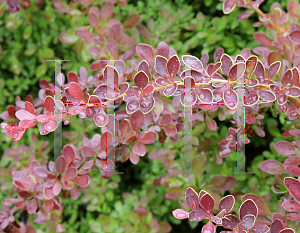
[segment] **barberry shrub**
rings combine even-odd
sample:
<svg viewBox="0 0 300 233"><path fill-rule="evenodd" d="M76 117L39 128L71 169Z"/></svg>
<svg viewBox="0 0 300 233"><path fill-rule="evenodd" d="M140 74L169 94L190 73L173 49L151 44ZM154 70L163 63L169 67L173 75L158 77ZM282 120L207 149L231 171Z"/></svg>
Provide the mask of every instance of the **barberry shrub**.
<svg viewBox="0 0 300 233"><path fill-rule="evenodd" d="M4 199L0 215L1 231L18 232L35 231L31 227L18 222L13 215L19 210L24 210L29 214L37 214L35 222L40 224L48 220L47 212L62 211L62 198L70 197L75 200L79 197L79 189L88 187L91 177L90 172L96 167L100 169L102 177L107 179L114 174L116 161L130 161L135 165L146 155L149 149L146 145L164 141L168 138L175 144L184 137L185 108L191 107L191 117L187 119L193 128L203 122L214 132L217 128L217 123L211 116L220 111L221 119L226 119L237 112L238 105L244 105L245 113L241 120L245 122L244 134L248 136L238 142L243 144L251 142L249 138L253 135L252 126L259 137L265 136L261 123L267 108L274 108L277 114L287 114L289 121L297 121L300 107L300 30L298 26L300 7L296 0L289 1L287 13L277 4L272 5L270 14L266 14L259 10L260 1L224 0L223 5L224 13L230 13L236 5L251 9L240 16L240 20L247 19L254 11L260 15L260 21L253 26L265 25L270 37L261 32L254 34L254 38L262 45L253 50L254 56L247 47L238 56L230 56L221 48L215 51L211 64L207 53L203 54L200 59L190 55L180 56L162 40L155 49L150 45L142 43L135 45L135 41L123 33L123 29L136 26L139 16L130 16L123 26L118 20L110 20L113 4L107 3L100 9L94 5L89 9L88 18L89 25L76 30L76 35L85 43L94 45L89 49L91 54L100 59L90 64L90 70L98 73L89 76L84 66L79 69L79 75L72 71L66 75L67 81L62 73L57 76L56 82L60 87L62 99L56 100L54 94L57 87L45 80L40 81L40 90L35 100L30 96L24 101L16 98L16 106L10 105L0 116L5 121L1 124L2 132L16 141L20 140L28 128L38 126L41 135L46 135L56 130L61 123L68 125L73 117L86 118L102 129L100 134L96 134L90 139L84 137L80 148L72 144L64 145L61 155L54 161L39 161L33 158L26 169L11 172L14 187L18 194L17 197ZM216 202L214 196L221 197L201 190L199 196L192 187L186 188L184 209L177 209L172 212L175 218L199 222L206 219L202 232L214 233L219 225L228 230L223 232L256 232L287 233L299 231L300 209L300 196L299 141L280 141L275 144L275 149L279 154L289 157L282 163L274 159L262 162L258 167L264 172L275 175L277 183L270 190L278 194L284 193L284 199L279 201L278 212L272 213L264 199L257 195L250 193L243 195L238 213L232 212L236 199L233 195L227 195ZM178 176L179 168L172 166L175 159L171 152L167 157L164 151L158 149L149 153L149 158L164 160L163 164L168 170L167 178ZM224 158L237 149L236 137L238 129L230 128L226 139L219 141L220 151L219 155ZM228 191L234 186L236 181L234 177L216 176L209 186ZM169 186L164 199L171 200L181 196L182 190L175 187ZM284 132L283 137L298 137L300 130L295 123L294 127ZM57 222L56 231L61 232L65 230L63 225ZM238 103L240 91L244 92L243 103ZM137 212L142 217L146 210L140 206ZM8 2L10 11L14 2L18 8L17 0ZM162 177L157 184L169 185ZM56 7L64 7L56 0ZM138 55L140 60L132 59ZM62 35L60 40L68 38ZM233 124L241 119L234 119ZM87 6L89 1L83 1ZM69 14L71 9L65 9ZM285 178L282 174L289 174Z"/></svg>

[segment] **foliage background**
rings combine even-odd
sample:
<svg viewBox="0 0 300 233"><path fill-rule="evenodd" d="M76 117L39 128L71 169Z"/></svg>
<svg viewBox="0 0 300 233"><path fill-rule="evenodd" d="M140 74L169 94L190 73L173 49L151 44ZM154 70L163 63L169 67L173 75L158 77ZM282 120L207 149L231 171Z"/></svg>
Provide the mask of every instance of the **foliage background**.
<svg viewBox="0 0 300 233"><path fill-rule="evenodd" d="M66 226L67 232L124 232L120 226L126 225L129 221L136 227L130 232L150 232L146 224L150 222L153 217L159 220L168 222L172 227L172 232L199 232L203 224L175 219L170 212L178 207L178 198L172 201L163 199L167 187L154 185L155 179L164 175L167 171L160 161L151 160L146 156L136 165L132 165L129 161L119 164L118 171L125 173L114 175L108 180L103 179L95 170L90 186L81 195L77 201L68 198L63 201L64 210L62 223ZM0 112L5 111L7 105L14 104L16 96L20 96L23 101L28 93L36 99L39 88L38 81L44 79L53 82L54 67L53 62L46 62L45 59L67 59L72 61L63 63L62 72L66 73L70 71L78 72L80 65L88 68L93 59L87 50L80 48L80 41L74 36L74 44L68 45L60 43L58 37L61 32L71 28L76 28L77 23L72 16L65 14L59 14L48 0L39 9L33 5L26 10L22 9L19 13L10 14L4 4L0 6ZM149 1L129 0L126 6L115 5L114 14L124 20L129 13L137 13L141 15L141 21L139 26L144 26L147 30L145 34L134 28L129 32L137 38L137 43L144 42L156 47L160 41L165 41L178 52L178 55L189 54L199 57L205 52L209 53L211 60L215 50L220 47L224 47L225 53L235 56L246 47L251 49L259 45L253 38L253 33L260 30L251 25L257 21L257 16L253 14L249 19L239 22L238 17L241 11L237 7L230 15L224 15L222 11L222 3L217 0L188 0L163 0ZM274 118L274 114L271 110L261 122L267 128L264 140L255 135L246 147L247 170L254 172L254 175L239 175L237 184L230 193L237 191L248 192L259 194L272 203L271 210L276 211L277 196L272 194L269 189L275 182L274 178L260 171L257 165L265 159L273 159L282 160L273 147L274 143L281 140L281 134L289 123L281 114L279 118ZM199 126L195 139L199 145L199 150L207 159L204 172L199 183L208 181L217 174L228 174L228 168L235 165L234 155L229 155L222 164L216 165L219 148L215 142L225 138L230 121L218 121L218 132L212 132L204 126ZM12 186L11 177L6 175L5 167L13 161L5 156L5 151L9 148L18 148L22 144L29 145L32 140L33 132L37 135L39 143L36 149L45 141L49 141L49 149L53 144L53 134L45 136L39 135L38 129L30 129L19 142L14 142L4 134L0 134L1 177L0 200L14 195L8 192ZM99 133L99 128L87 120L73 118L70 125L63 128L67 140L80 145L82 136L91 138L95 133ZM175 145L168 140L164 144L156 143L151 148L171 148L177 151L176 156L180 156L182 144ZM147 203L142 200L139 204L146 208L148 214L145 218L139 219L135 211L140 199L147 196ZM174 184L180 184L183 188L190 184L188 179L184 178L180 180L173 179ZM41 225L36 225L37 232L47 232L49 222ZM265 13L275 1L269 0L263 3L261 8ZM20 167L28 159L28 152L19 152L24 154L24 160L18 162ZM38 156L48 156L52 161L51 150L47 153L42 153ZM24 220L28 218L27 214L23 212L19 217ZM285 10L286 0L280 2ZM206 149L205 144L211 145Z"/></svg>

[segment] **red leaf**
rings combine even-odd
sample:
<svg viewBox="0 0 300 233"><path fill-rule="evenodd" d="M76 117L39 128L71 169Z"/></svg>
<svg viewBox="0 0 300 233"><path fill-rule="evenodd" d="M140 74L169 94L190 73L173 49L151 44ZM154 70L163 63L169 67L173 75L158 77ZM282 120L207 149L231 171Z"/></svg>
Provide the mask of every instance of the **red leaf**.
<svg viewBox="0 0 300 233"><path fill-rule="evenodd" d="M199 199L198 195L194 190L194 189L190 188L190 187L186 189L185 195L185 199L186 203L190 209L195 210L199 210L199 204L198 199Z"/></svg>
<svg viewBox="0 0 300 233"><path fill-rule="evenodd" d="M190 221L199 222L206 218L208 215L207 213L200 209L198 210L194 210L189 213L189 219Z"/></svg>
<svg viewBox="0 0 300 233"><path fill-rule="evenodd" d="M263 171L269 174L273 174L277 173L281 174L286 173L282 163L276 160L266 160L259 164L259 168Z"/></svg>
<svg viewBox="0 0 300 233"><path fill-rule="evenodd" d="M200 198L199 197L200 201L199 202L201 207L208 211L212 210L214 208L215 202L213 198L210 194L207 193L205 194Z"/></svg>
<svg viewBox="0 0 300 233"><path fill-rule="evenodd" d="M284 229L283 223L278 219L275 219L271 225L270 228L270 232L273 233L278 233L282 230Z"/></svg>
<svg viewBox="0 0 300 233"><path fill-rule="evenodd" d="M83 101L83 93L81 88L78 83L72 82L71 82L69 86L69 93L74 97L81 101Z"/></svg>
<svg viewBox="0 0 300 233"><path fill-rule="evenodd" d="M51 96L47 96L45 99L44 104L45 109L50 112L53 113L54 113L54 100Z"/></svg>
<svg viewBox="0 0 300 233"><path fill-rule="evenodd" d="M137 140L143 144L150 144L154 143L157 139L158 136L157 133L153 132L147 132L143 138L137 138L139 139Z"/></svg>
<svg viewBox="0 0 300 233"><path fill-rule="evenodd" d="M147 85L149 82L149 81L148 77L144 71L141 71L137 73L134 78L134 81L137 87L141 88L139 89L144 89Z"/></svg>
<svg viewBox="0 0 300 233"><path fill-rule="evenodd" d="M111 17L113 12L114 6L112 3L105 3L102 7L100 11L100 17L104 20L105 20Z"/></svg>
<svg viewBox="0 0 300 233"><path fill-rule="evenodd" d="M134 146L132 147L132 151L136 154L140 156L144 156L146 154L147 150L147 148L143 145L139 144L141 143L135 142Z"/></svg>
<svg viewBox="0 0 300 233"><path fill-rule="evenodd" d="M272 216L272 213L265 201L259 196L255 194L250 194L252 193L243 195L242 200L242 202L247 201L245 200L250 199L254 201L258 208L258 215L261 215Z"/></svg>
<svg viewBox="0 0 300 233"><path fill-rule="evenodd" d="M90 179L90 176L88 175L85 175L81 176L76 176L75 179L76 184L81 187L87 187L89 183Z"/></svg>
<svg viewBox="0 0 300 233"><path fill-rule="evenodd" d="M76 177L78 171L77 168L73 167L69 167L66 172L62 177L62 180L66 181L70 181L74 179L74 177Z"/></svg>
<svg viewBox="0 0 300 233"><path fill-rule="evenodd" d="M223 96L224 102L228 108L233 109L235 109L237 107L238 103L238 98L237 94L234 90L230 89L228 90L227 90L223 92Z"/></svg>
<svg viewBox="0 0 300 233"><path fill-rule="evenodd" d="M25 103L25 107L31 114L35 115L35 110L33 105L31 105L33 104L27 101ZM8 110L8 111L11 116L10 110L9 112L9 108ZM13 115L14 117L14 114Z"/></svg>
<svg viewBox="0 0 300 233"><path fill-rule="evenodd" d="M240 79L244 73L245 69L245 64L243 63L237 63L235 64L231 67L229 71L229 75L228 77L230 81L236 81Z"/></svg>
<svg viewBox="0 0 300 233"><path fill-rule="evenodd" d="M136 154L133 152L131 152L130 155L130 159L131 163L135 164L135 165L139 162L139 158L140 158L138 154Z"/></svg>
<svg viewBox="0 0 300 233"><path fill-rule="evenodd" d="M284 184L285 186L288 190L293 196L293 197L299 201L300 201L300 181L294 178L290 177L285 177L284 180Z"/></svg>
<svg viewBox="0 0 300 233"><path fill-rule="evenodd" d="M273 78L277 73L279 70L281 66L281 62L279 61L272 63L269 68L268 71L268 76L269 80Z"/></svg>
<svg viewBox="0 0 300 233"><path fill-rule="evenodd" d="M293 200L286 200L282 205L282 206L286 211L291 212L299 212L300 210L300 204L297 202Z"/></svg>
<svg viewBox="0 0 300 233"><path fill-rule="evenodd" d="M224 49L222 48L218 48L214 53L213 57L214 59L214 63L218 62L224 53Z"/></svg>
<svg viewBox="0 0 300 233"><path fill-rule="evenodd" d="M248 199L244 201L241 206L239 211L240 219L243 219L244 217L245 216L251 214L255 216L253 217L257 217L258 211L258 209L254 201L250 199Z"/></svg>
<svg viewBox="0 0 300 233"><path fill-rule="evenodd" d="M180 66L180 64L179 59L177 55L175 55L170 58L169 59L167 63L167 67L168 73L169 73L171 77L173 77L178 73Z"/></svg>
<svg viewBox="0 0 300 233"><path fill-rule="evenodd" d="M90 15L89 13L88 20L89 22L92 27L96 29L98 28L99 19L96 14L92 13Z"/></svg>
<svg viewBox="0 0 300 233"><path fill-rule="evenodd" d="M222 72L227 76L229 76L229 71L233 64L232 60L230 56L226 54L223 54L221 58L222 65L221 66Z"/></svg>
<svg viewBox="0 0 300 233"><path fill-rule="evenodd" d="M220 200L219 205L219 209L220 213L224 208L225 212L225 213L229 213L232 209L234 205L235 201L235 199L233 195L229 195L224 197Z"/></svg>
<svg viewBox="0 0 300 233"><path fill-rule="evenodd" d="M143 126L145 119L145 118L144 114L140 111L137 111L133 113L130 118L130 122L134 131L136 132Z"/></svg>
<svg viewBox="0 0 300 233"><path fill-rule="evenodd" d="M293 144L289 142L283 141L281 141L274 144L275 151L276 150L279 154L287 156L290 156L295 154L295 148Z"/></svg>
<svg viewBox="0 0 300 233"><path fill-rule="evenodd" d="M167 65L168 60L166 58L159 55L156 56L155 65L155 69L157 73L166 78L168 78L168 74Z"/></svg>
<svg viewBox="0 0 300 233"><path fill-rule="evenodd" d="M241 13L238 18L239 21L245 20L249 18L254 12L255 11L248 11Z"/></svg>
<svg viewBox="0 0 300 233"><path fill-rule="evenodd" d="M217 129L217 125L216 121L207 115L206 116L206 124L209 129L213 131L215 131Z"/></svg>
<svg viewBox="0 0 300 233"><path fill-rule="evenodd" d="M259 42L260 44L269 48L270 48L274 47L272 45L272 40L263 33L254 33L254 36L255 40Z"/></svg>
<svg viewBox="0 0 300 233"><path fill-rule="evenodd" d="M159 55L163 57L168 58L169 56L169 47L167 43L163 41L162 41L158 44L157 49L157 55Z"/></svg>
<svg viewBox="0 0 300 233"><path fill-rule="evenodd" d="M130 14L124 22L123 24L124 28L132 28L138 25L140 21L141 17L139 14Z"/></svg>
<svg viewBox="0 0 300 233"><path fill-rule="evenodd" d="M142 60L146 60L149 64L150 66L154 67L154 60L155 52L152 46L143 43L139 43L136 47L136 50L138 54Z"/></svg>
<svg viewBox="0 0 300 233"><path fill-rule="evenodd" d="M56 160L55 165L56 170L58 173L62 173L66 168L67 164L65 158L63 156L59 156Z"/></svg>
<svg viewBox="0 0 300 233"><path fill-rule="evenodd" d="M118 56L118 50L119 52L118 43L116 41L110 38L107 41L106 46L108 50L114 58L117 58Z"/></svg>
<svg viewBox="0 0 300 233"><path fill-rule="evenodd" d="M108 85L113 87L118 88L119 82L119 73L116 68L112 67L114 66L107 65L103 71L103 76L106 81L108 84Z"/></svg>
<svg viewBox="0 0 300 233"><path fill-rule="evenodd" d="M238 226L240 228L238 229L245 230L249 230L254 224L255 220L255 216L254 216L250 214L245 216L244 216Z"/></svg>
<svg viewBox="0 0 300 233"><path fill-rule="evenodd" d="M296 44L300 44L300 30L294 30L290 32L289 35L290 40Z"/></svg>

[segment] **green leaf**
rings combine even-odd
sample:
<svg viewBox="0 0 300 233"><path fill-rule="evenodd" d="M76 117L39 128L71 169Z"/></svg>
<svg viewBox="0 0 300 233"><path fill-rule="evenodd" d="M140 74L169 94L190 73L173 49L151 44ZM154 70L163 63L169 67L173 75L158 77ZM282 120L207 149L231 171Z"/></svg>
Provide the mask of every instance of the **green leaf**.
<svg viewBox="0 0 300 233"><path fill-rule="evenodd" d="M21 65L19 61L16 57L13 57L11 63L11 68L13 72L17 75L19 75L21 71Z"/></svg>
<svg viewBox="0 0 300 233"><path fill-rule="evenodd" d="M36 77L39 78L46 74L47 70L47 66L44 64L42 64L38 66L36 70Z"/></svg>

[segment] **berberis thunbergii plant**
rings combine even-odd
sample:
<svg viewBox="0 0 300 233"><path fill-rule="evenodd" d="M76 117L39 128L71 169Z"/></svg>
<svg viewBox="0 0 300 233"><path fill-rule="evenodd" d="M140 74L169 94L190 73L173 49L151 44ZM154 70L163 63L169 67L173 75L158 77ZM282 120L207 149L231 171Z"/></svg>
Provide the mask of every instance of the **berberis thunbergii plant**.
<svg viewBox="0 0 300 233"><path fill-rule="evenodd" d="M79 196L79 189L88 187L91 177L91 173L96 167L100 168L102 177L108 179L113 175L116 161L130 161L135 164L150 151L148 145L157 142L163 143L168 137L173 144L183 139L185 124L184 108L191 107L192 117L188 119L195 129L204 122L211 131L217 130L217 122L212 118L218 111L224 120L235 114L238 107L238 93L244 90L245 122L245 143L249 143L255 127L256 134L261 137L265 136L261 122L267 109L273 109L278 114L285 114L289 120L297 123L299 119L300 95L300 37L299 18L300 6L296 0L289 1L287 13L276 2L271 8L271 12L266 14L259 10L260 1L224 0L224 13L229 13L236 5L251 9L241 15L239 19L245 19L256 11L260 16L260 21L255 26L265 25L267 29L266 33L260 32L254 34L254 38L262 45L253 50L254 55L246 47L238 56L230 56L221 48L214 53L213 62L209 63L209 54L202 54L201 58L189 55L180 56L162 40L155 48L142 42L136 45L134 39L125 34L124 29L136 26L140 16L134 15L123 26L117 19L110 19L114 3L105 3L101 10L96 6L91 6L88 13L88 25L77 29L76 35L81 38L83 44L91 44L90 53L98 59L90 65L90 71L97 71L96 75L89 75L85 68L81 67L78 74L71 70L66 76L60 74L57 81L61 88L61 101L54 98L54 84L41 79L38 98L24 101L17 98L15 107L11 105L0 115L5 122L1 123L2 132L16 141L20 140L28 129L37 125L42 136L56 130L61 121L67 126L74 117L91 119L101 130L90 139L84 137L81 145L66 144L56 161L40 161L33 159L27 168L19 171L12 171L13 186L18 196L5 199L0 214L1 232L35 232L34 227L18 222L14 215L25 209L29 215L36 214L35 223L42 223L53 217L49 212L63 211L63 198L72 197L75 201ZM222 197L218 190L215 194L202 190L198 195L193 186L187 188L182 209L173 210L174 217L180 219L188 218L193 222L208 221L202 228L202 233L214 233L219 225L228 230L221 232L252 233L286 233L299 232L300 208L300 140L291 142L282 141L275 143L275 150L280 154L289 157L282 163L276 160L266 160L258 166L263 172L274 174L277 184L270 191L282 195L277 212L272 212L262 197L252 193L243 194L239 211L232 212L236 199L233 194ZM236 150L236 129L230 127L227 137L218 143L221 148L219 155L224 158ZM179 177L180 168L171 165L176 158L171 152L162 163L168 170L166 177ZM211 185L227 191L235 185L235 178L218 176L219 184ZM291 124L292 128L283 133L283 137L300 137L299 125ZM154 230L148 232L170 232L170 227L165 227L153 218L152 226ZM171 200L182 195L175 187L168 186L176 191L166 193L165 199ZM148 157L158 159L165 156L160 150ZM147 214L145 207L139 207L137 211L141 218ZM58 221L54 222L57 226L56 231L61 232L66 230ZM161 179L158 183L170 186L170 181ZM109 158L113 150L114 160ZM110 114L112 105L115 112ZM68 37L61 35L62 41ZM237 125L236 119L230 123ZM188 88L191 96L186 95ZM60 1L55 1L58 8ZM289 174L285 178L282 174Z"/></svg>

